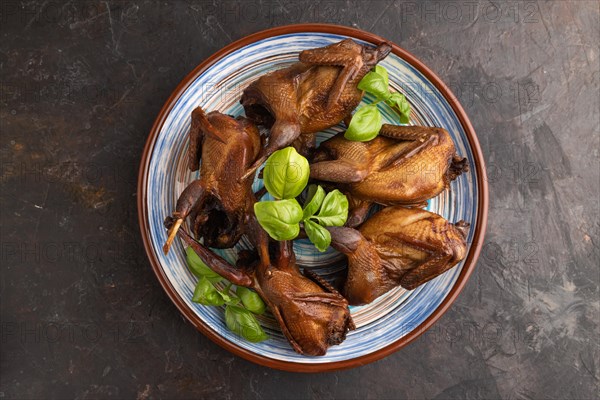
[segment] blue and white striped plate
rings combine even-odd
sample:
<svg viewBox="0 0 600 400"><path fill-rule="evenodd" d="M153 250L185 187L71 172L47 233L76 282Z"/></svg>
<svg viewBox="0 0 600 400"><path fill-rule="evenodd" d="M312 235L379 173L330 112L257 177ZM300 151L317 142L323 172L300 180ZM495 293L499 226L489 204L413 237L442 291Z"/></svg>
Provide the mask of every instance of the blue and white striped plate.
<svg viewBox="0 0 600 400"><path fill-rule="evenodd" d="M301 356L293 351L271 315L261 316L260 321L271 339L260 343L251 343L230 332L224 324L224 308L202 306L191 301L197 279L187 269L182 243L176 242L167 256L160 250L167 237L162 220L173 212L178 195L198 175L187 170L185 157L192 109L200 105L207 111L216 110L233 115L244 114L239 101L243 88L264 73L287 66L296 61L301 50L324 46L345 39L346 35L321 32L299 32L266 37L231 51L217 59L173 98L155 126L154 137L150 138L141 168L140 201L143 234L149 255L165 288L185 315L213 339L247 358L266 364L272 359L278 367L295 364L326 365L352 365L352 360L363 360L413 333L440 307L455 285L463 268L463 263L413 291L398 288L384 295L369 305L350 308L357 327L341 345L331 347L326 355L321 357ZM477 225L478 205L482 191L474 163L474 153L464 126L444 95L420 70L393 52L381 63L389 72L389 80L393 90L404 93L412 105L411 124L442 127L448 130L455 142L458 154L469 159L471 170L453 182L450 190L429 201L428 209L453 222L463 220L472 223L468 241L472 244ZM330 278L345 267L344 257L332 249L320 254L310 243L299 240L294 246L300 265ZM398 117L387 106L384 114L385 122L398 124ZM342 130L341 125L321 133L318 139L323 140ZM218 251L228 260L235 261L236 249ZM370 103L373 98L366 97L363 102ZM257 179L255 189L262 187Z"/></svg>

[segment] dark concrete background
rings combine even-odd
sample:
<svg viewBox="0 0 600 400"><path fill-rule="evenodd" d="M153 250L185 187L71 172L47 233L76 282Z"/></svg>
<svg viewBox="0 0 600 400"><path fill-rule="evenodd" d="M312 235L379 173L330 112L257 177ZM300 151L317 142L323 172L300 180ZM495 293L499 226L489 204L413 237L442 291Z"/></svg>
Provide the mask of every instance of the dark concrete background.
<svg viewBox="0 0 600 400"><path fill-rule="evenodd" d="M599 3L595 1L458 2L250 1L242 3L199 1L152 2L148 1L5 1L1 2L1 245L1 398L313 398L435 398L578 399L599 397L599 120ZM491 201L486 245L473 276L452 308L426 335L399 352L379 362L349 371L308 375L279 372L251 364L221 349L195 330L179 314L157 282L142 247L137 223L136 184L139 159L152 122L174 87L202 60L236 39L268 27L299 22L328 22L358 27L388 38L416 55L452 87L465 108L477 132L488 164Z"/></svg>

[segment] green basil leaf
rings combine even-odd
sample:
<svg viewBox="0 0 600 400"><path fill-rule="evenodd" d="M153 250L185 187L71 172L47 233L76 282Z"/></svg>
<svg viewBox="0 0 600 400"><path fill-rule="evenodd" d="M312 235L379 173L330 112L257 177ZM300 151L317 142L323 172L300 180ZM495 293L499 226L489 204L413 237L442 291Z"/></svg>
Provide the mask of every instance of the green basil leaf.
<svg viewBox="0 0 600 400"><path fill-rule="evenodd" d="M318 221L322 226L343 226L346 222L348 215L348 210L349 206L347 197L337 189L336 189L326 195L318 215L311 217Z"/></svg>
<svg viewBox="0 0 600 400"><path fill-rule="evenodd" d="M379 73L375 71L370 71L362 79L357 86L358 89L363 90L370 93L374 95L379 99L386 99L390 94L388 84L387 75L387 71L385 72L385 76L383 76Z"/></svg>
<svg viewBox="0 0 600 400"><path fill-rule="evenodd" d="M267 159L263 174L265 186L270 194L277 199L292 199L299 195L304 189L308 181L310 172L308 160L302 156L292 147L288 147L275 152Z"/></svg>
<svg viewBox="0 0 600 400"><path fill-rule="evenodd" d="M386 101L387 104L399 110L402 114L406 114L410 113L410 105L403 94L395 92Z"/></svg>
<svg viewBox="0 0 600 400"><path fill-rule="evenodd" d="M236 293L241 300L243 305L250 311L255 314L263 314L266 309L266 305L259 295L254 291L250 289L243 287L237 287Z"/></svg>
<svg viewBox="0 0 600 400"><path fill-rule="evenodd" d="M259 342L268 339L268 335L264 331L252 313L244 308L233 305L228 305L225 310L225 321L228 328L233 332L251 342Z"/></svg>
<svg viewBox="0 0 600 400"><path fill-rule="evenodd" d="M191 246L186 248L186 257L188 265L192 273L198 278L206 277L211 283L216 283L222 280L222 277L207 266L194 251Z"/></svg>
<svg viewBox="0 0 600 400"><path fill-rule="evenodd" d="M303 215L302 209L298 202L294 199L277 201L268 201L258 202L254 204L254 211L258 221L265 231L275 240L290 240L296 237L299 232L299 223L302 219Z"/></svg>
<svg viewBox="0 0 600 400"><path fill-rule="evenodd" d="M389 98L385 100L386 104L393 108L397 109L400 113L400 122L405 124L410 122L410 104L402 93L393 93Z"/></svg>
<svg viewBox="0 0 600 400"><path fill-rule="evenodd" d="M223 290L219 291L218 292L218 293L222 298L224 302L228 304L232 303L236 304L240 301L239 300L236 295L231 296L229 292L229 289L231 285L231 283L229 283Z"/></svg>
<svg viewBox="0 0 600 400"><path fill-rule="evenodd" d="M382 76L384 80L386 87L390 87L389 86L388 72L387 69L383 67L380 65L376 65L374 71L376 73Z"/></svg>
<svg viewBox="0 0 600 400"><path fill-rule="evenodd" d="M382 126L382 117L376 105L366 105L359 108L357 112L353 116L347 130L344 135L345 139L356 141L367 141L371 140L377 136Z"/></svg>
<svg viewBox="0 0 600 400"><path fill-rule="evenodd" d="M206 277L201 277L198 282L195 289L193 294L192 301L201 304L211 306L220 306L226 303L223 297Z"/></svg>
<svg viewBox="0 0 600 400"><path fill-rule="evenodd" d="M309 220L304 220L304 227L308 237L310 240L320 252L326 251L329 246L331 242L331 237L330 233L327 229L320 225L314 222Z"/></svg>
<svg viewBox="0 0 600 400"><path fill-rule="evenodd" d="M303 220L307 219L314 215L320 208L325 197L325 192L323 188L319 185L313 185L315 184L309 186L309 187L305 204L303 211Z"/></svg>

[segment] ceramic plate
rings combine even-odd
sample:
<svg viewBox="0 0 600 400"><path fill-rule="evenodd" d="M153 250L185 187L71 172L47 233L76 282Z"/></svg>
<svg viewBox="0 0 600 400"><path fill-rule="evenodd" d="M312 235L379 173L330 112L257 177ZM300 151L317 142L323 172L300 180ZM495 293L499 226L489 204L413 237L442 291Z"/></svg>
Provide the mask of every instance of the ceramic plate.
<svg viewBox="0 0 600 400"><path fill-rule="evenodd" d="M296 61L300 51L332 44L350 36L359 43L380 44L384 39L368 33L345 27L325 25L293 25L269 30L252 35L230 45L208 59L191 73L178 87L164 106L150 134L142 159L138 192L138 201L141 230L147 252L153 267L163 287L180 310L197 328L220 345L249 360L272 367L296 371L320 371L346 368L367 363L385 356L417 337L443 313L457 295L474 267L482 243L487 211L487 191L483 161L475 134L463 110L444 84L428 69L411 55L397 46L380 64L388 70L391 88L404 94L412 105L411 125L444 127L453 138L458 154L468 159L471 169L453 182L450 190L429 201L427 209L437 213L452 222L463 219L471 224L468 240L470 253L461 264L412 292L400 288L390 291L369 305L350 308L356 327L341 345L331 347L324 357L304 357L293 351L270 314L260 317L260 321L271 339L260 343L251 343L230 332L224 324L224 308L203 306L190 301L197 281L186 267L184 248L180 242L176 242L169 254L164 256L161 249L167 237L162 220L174 210L177 197L189 182L198 176L186 169L186 153L191 111L198 106L236 116L244 113L239 101L242 90L263 74L287 66ZM308 242L299 241L294 245L299 265L329 278L335 277L344 267L344 257L332 249L321 254ZM323 140L342 130L340 125L319 134L319 140ZM398 117L388 108L384 114L385 122L398 124ZM218 251L229 261L235 260L236 249ZM369 103L374 99L366 97L363 102ZM255 190L262 185L256 179ZM237 246L248 246L244 241Z"/></svg>

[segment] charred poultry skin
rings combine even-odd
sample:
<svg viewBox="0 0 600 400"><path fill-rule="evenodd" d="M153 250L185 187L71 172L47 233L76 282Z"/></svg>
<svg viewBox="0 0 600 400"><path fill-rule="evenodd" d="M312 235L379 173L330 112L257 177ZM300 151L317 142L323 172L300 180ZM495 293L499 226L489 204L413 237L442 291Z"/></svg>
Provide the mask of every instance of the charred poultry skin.
<svg viewBox="0 0 600 400"><path fill-rule="evenodd" d="M335 125L351 114L361 101L364 92L358 89L357 85L370 69L389 54L391 46L385 42L376 47L363 46L349 39L324 47L301 51L299 61L289 67L272 72L261 77L246 88L241 99L247 116L258 124L268 126L271 130L268 143L246 176L252 173L274 152L293 143L301 154L305 155L315 146L315 133Z"/></svg>
<svg viewBox="0 0 600 400"><path fill-rule="evenodd" d="M255 289L268 306L278 322L283 333L295 351L300 354L314 356L325 355L328 348L344 341L348 331L355 329L348 307L348 302L333 288L315 275L310 279L301 273L297 265L291 241L278 242L279 247L272 259L268 249L268 239L252 215L250 218L250 234L258 249L258 258L241 251L236 268L198 242L182 229L178 233L185 243L191 246L201 259L213 270L234 284ZM164 222L168 229L173 222L172 219Z"/></svg>
<svg viewBox="0 0 600 400"><path fill-rule="evenodd" d="M351 196L351 210L348 226L357 226L364 220L371 202L386 205L418 205L439 194L449 186L451 181L468 169L467 159L457 156L454 144L448 132L441 128L436 128L413 126L400 126L384 124L376 138L366 142L351 141L344 138L343 132L320 144L311 164L310 178L323 181L339 183L337 187Z"/></svg>
<svg viewBox="0 0 600 400"><path fill-rule="evenodd" d="M346 227L331 227L332 246L348 256L348 275L344 290L344 296L351 305L367 304L398 285L411 290L436 277L453 267L466 256L466 238L469 225L463 221L453 224L438 215L421 209L392 206L379 211L366 221L358 230Z"/></svg>
<svg viewBox="0 0 600 400"><path fill-rule="evenodd" d="M178 199L173 217L175 221L163 250L166 254L180 226L187 217L191 218L193 232L198 238L202 237L208 246L218 248L229 248L236 244L244 232L246 213L253 203L252 178L241 178L257 156L261 146L260 134L254 123L243 117L236 118L213 111L207 114L199 107L192 112L191 128L189 133L190 143L188 150L188 165L191 172L200 169L200 177L185 188ZM202 162L200 167L200 153Z"/></svg>

